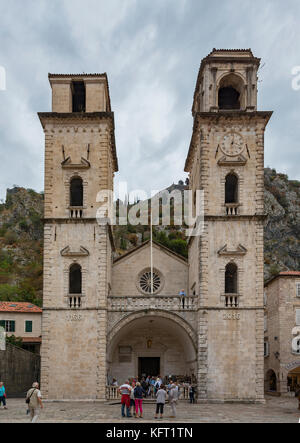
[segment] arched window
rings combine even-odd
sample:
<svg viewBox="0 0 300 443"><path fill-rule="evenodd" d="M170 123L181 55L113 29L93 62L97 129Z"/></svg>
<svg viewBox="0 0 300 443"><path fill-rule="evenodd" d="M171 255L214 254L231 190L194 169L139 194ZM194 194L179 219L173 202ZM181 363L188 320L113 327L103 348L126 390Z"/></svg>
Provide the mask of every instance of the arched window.
<svg viewBox="0 0 300 443"><path fill-rule="evenodd" d="M226 267L225 280L225 293L228 294L237 294L238 292L238 270L237 265L233 263L229 263Z"/></svg>
<svg viewBox="0 0 300 443"><path fill-rule="evenodd" d="M74 264L70 267L69 278L69 293L72 294L81 294L82 292L82 269L80 265L78 264Z"/></svg>
<svg viewBox="0 0 300 443"><path fill-rule="evenodd" d="M72 109L73 113L84 112L86 111L86 91L84 82L81 81L77 81L72 83Z"/></svg>
<svg viewBox="0 0 300 443"><path fill-rule="evenodd" d="M238 178L235 174L231 173L229 174L228 174L226 178L225 191L225 203L228 204L237 204L238 202Z"/></svg>
<svg viewBox="0 0 300 443"><path fill-rule="evenodd" d="M75 207L82 207L83 205L83 182L81 178L80 177L76 177L71 180L70 187L70 206Z"/></svg>
<svg viewBox="0 0 300 443"><path fill-rule="evenodd" d="M275 373L273 370L269 370L267 374L266 386L266 390L269 391L273 392L277 392L277 378Z"/></svg>
<svg viewBox="0 0 300 443"><path fill-rule="evenodd" d="M218 105L220 110L239 110L243 108L245 91L245 85L243 79L237 75L233 74L229 74L220 80L218 95Z"/></svg>
<svg viewBox="0 0 300 443"><path fill-rule="evenodd" d="M220 88L219 93L219 109L224 110L239 110L240 108L240 94L237 90L232 87L223 87L225 88Z"/></svg>

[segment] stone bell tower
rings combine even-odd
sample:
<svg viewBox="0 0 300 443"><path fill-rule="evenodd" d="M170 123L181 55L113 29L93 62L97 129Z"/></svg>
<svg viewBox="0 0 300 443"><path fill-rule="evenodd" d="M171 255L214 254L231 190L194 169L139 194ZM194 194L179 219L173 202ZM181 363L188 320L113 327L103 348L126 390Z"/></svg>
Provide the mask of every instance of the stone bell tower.
<svg viewBox="0 0 300 443"><path fill-rule="evenodd" d="M264 132L272 113L257 111L257 78L260 59L253 56L251 50L214 50L201 62L193 103L194 128L185 170L190 173L190 186L194 193L198 190L204 190L205 230L203 235L190 240L190 288L199 298L198 337L198 382L199 398L203 400L222 401L264 402L263 350L264 316L263 288L264 284L264 255L263 240L264 218Z"/></svg>
<svg viewBox="0 0 300 443"><path fill-rule="evenodd" d="M97 195L99 191L112 190L114 174L118 169L115 145L114 128L114 116L111 110L107 74L75 75L48 75L52 90L52 112L38 114L45 134L45 195L44 278L43 333L41 381L44 398L51 399L74 399L78 400L91 399L105 400L106 373L107 297L111 286L112 238L109 226L98 224L96 218L98 206Z"/></svg>

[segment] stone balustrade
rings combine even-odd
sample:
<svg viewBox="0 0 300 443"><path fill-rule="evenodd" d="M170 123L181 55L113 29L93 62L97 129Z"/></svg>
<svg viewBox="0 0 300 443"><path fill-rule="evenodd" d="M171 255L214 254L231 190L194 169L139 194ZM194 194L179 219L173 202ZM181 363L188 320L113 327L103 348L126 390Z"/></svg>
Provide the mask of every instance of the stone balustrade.
<svg viewBox="0 0 300 443"><path fill-rule="evenodd" d="M113 386L107 386L106 389L106 397L108 401L121 401L121 396L119 392L119 387ZM179 400L182 401L186 400L186 401L190 399L189 394L189 388L186 386L180 386L180 395ZM146 398L149 400L154 400L155 396L154 392L150 392L152 393Z"/></svg>
<svg viewBox="0 0 300 443"><path fill-rule="evenodd" d="M108 311L119 311L123 312L130 311L128 312L148 309L152 309L172 311L195 311L197 308L197 297L187 297L183 298L179 296L135 296L121 297L109 296L108 299Z"/></svg>

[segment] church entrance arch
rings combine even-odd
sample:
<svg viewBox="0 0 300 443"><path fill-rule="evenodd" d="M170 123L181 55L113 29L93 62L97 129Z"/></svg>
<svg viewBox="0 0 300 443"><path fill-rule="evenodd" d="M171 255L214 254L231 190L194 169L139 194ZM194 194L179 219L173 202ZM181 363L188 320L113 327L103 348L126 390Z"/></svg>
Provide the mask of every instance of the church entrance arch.
<svg viewBox="0 0 300 443"><path fill-rule="evenodd" d="M193 378L197 373L197 355L195 343L196 335L192 329L183 319L179 319L176 315L159 311L154 312L141 312L130 315L117 324L108 337L108 375L109 379L115 378L120 384L130 378L140 377L146 375L167 377L172 376L183 378Z"/></svg>

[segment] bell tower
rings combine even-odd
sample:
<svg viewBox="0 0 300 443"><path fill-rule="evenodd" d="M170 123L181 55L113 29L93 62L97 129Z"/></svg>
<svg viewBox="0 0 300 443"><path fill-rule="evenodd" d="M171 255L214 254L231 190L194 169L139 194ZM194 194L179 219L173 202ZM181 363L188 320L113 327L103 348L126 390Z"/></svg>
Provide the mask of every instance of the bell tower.
<svg viewBox="0 0 300 443"><path fill-rule="evenodd" d="M264 282L264 133L272 112L257 111L257 79L260 59L254 57L251 50L214 50L202 60L196 86L192 111L194 120L194 128L185 170L190 173L190 187L196 195L197 190L204 191L205 230L201 237L192 238L189 245L190 266L189 287L199 298L198 337L198 387L200 400L223 401L264 402L263 344L264 332L264 304L263 300Z"/></svg>
<svg viewBox="0 0 300 443"><path fill-rule="evenodd" d="M53 400L70 399L82 400L91 399L105 400L106 376L107 297L111 286L111 271L113 243L109 225L97 224L97 193L106 190L113 190L114 173L118 171L114 131L114 115L111 110L108 82L106 74L63 75L49 74L49 79L52 89L52 112L38 114L45 134L45 203L44 226L44 273L43 334L41 380L44 397Z"/></svg>

